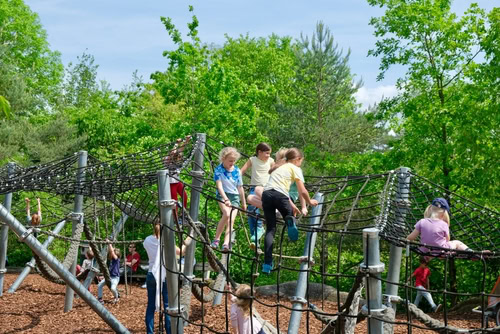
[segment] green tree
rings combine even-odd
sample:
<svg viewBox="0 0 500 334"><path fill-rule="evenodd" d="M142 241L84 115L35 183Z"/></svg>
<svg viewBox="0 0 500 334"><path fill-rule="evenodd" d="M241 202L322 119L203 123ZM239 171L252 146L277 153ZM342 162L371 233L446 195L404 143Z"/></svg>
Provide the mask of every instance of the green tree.
<svg viewBox="0 0 500 334"><path fill-rule="evenodd" d="M0 64L9 66L10 76L16 75L21 78L23 83L31 94L36 98L38 109L43 109L48 105L54 103L59 91L59 84L62 78L63 68L60 60L59 53L50 50L46 34L42 27L37 14L33 13L22 0L5 0L0 2L0 45L2 49L0 53ZM0 91L4 91L6 87L0 87ZM13 105L17 103L9 99ZM23 111L27 113L28 109Z"/></svg>
<svg viewBox="0 0 500 334"><path fill-rule="evenodd" d="M485 51L484 44L495 28L495 24L486 24L485 12L473 4L460 19L450 11L451 0L405 1L367 0L371 5L385 7L385 14L379 18L372 18L371 23L375 28L375 35L379 38L374 49L368 53L381 58L379 79L394 64L404 65L407 69L406 74L396 82L401 93L394 99L381 104L380 109L399 137L391 153L397 163L405 163L418 172L437 180L449 190L469 195L472 188L479 188L471 194L480 196L475 198L485 204L494 199L498 190L498 177L491 182L490 167L495 165L498 157L498 134L499 116L493 100L482 95L485 85L472 75L480 67L489 67L490 60L487 56L481 65L479 55Z"/></svg>

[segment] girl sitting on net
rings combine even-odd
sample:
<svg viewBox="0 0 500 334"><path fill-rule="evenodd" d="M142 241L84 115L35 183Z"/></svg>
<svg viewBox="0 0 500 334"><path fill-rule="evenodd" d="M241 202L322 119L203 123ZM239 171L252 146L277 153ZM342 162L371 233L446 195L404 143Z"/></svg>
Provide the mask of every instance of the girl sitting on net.
<svg viewBox="0 0 500 334"><path fill-rule="evenodd" d="M238 211L232 207L239 207L241 201L243 210L246 210L246 204L245 197L240 169L235 164L240 156L239 152L234 147L226 147L221 150L219 156L221 164L214 169L214 179L217 188L216 195L222 215L217 227L215 238L210 245L214 248L219 248L219 240L225 227L226 229L223 247L223 251L227 251L231 250L231 235L233 232L233 225Z"/></svg>
<svg viewBox="0 0 500 334"><path fill-rule="evenodd" d="M410 241L414 241L420 234L420 243L425 244L430 246L434 246L456 250L460 250L473 251L462 242L458 240L450 240L450 235L449 231L450 219L449 217L450 209L448 202L443 198L435 198L425 211L424 218L420 220L416 223L414 231L406 238ZM429 252L429 249L422 246L420 250L424 252Z"/></svg>
<svg viewBox="0 0 500 334"><path fill-rule="evenodd" d="M235 293L235 296L231 297L232 303L230 312L231 326L235 329L237 334L265 334L263 326L258 319L254 316L250 318L251 295L251 291L250 286L244 284L240 284Z"/></svg>
<svg viewBox="0 0 500 334"><path fill-rule="evenodd" d="M263 189L269 178L269 171L274 164L274 159L270 157L272 150L270 146L266 143L262 142L257 145L255 156L250 157L241 169L241 173L243 176L249 167L251 170L251 179L248 199L248 211L255 213L248 216L248 221L250 232L251 248L255 249L264 231L262 220L257 218L256 216L262 208L261 201L261 197Z"/></svg>
<svg viewBox="0 0 500 334"><path fill-rule="evenodd" d="M272 254L274 238L276 231L276 209L284 217L287 228L288 235L291 241L298 241L298 228L297 230L293 209L291 204L289 192L292 183L296 182L300 196L303 197L306 203L312 206L316 206L318 202L310 197L308 192L304 185L304 178L300 167L304 159L302 152L296 148L291 148L286 152L285 161L276 164L271 170L271 175L262 195L262 203L266 220L265 253L263 268L263 273L269 274L272 269Z"/></svg>

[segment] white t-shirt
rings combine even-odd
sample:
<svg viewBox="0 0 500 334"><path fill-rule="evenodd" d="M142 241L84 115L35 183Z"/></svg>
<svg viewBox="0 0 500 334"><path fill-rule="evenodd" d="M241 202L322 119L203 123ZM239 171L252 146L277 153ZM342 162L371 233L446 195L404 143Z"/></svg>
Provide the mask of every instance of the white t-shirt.
<svg viewBox="0 0 500 334"><path fill-rule="evenodd" d="M251 319L249 315L245 316L241 308L234 302L231 306L230 315L231 323L233 328L238 329L238 334L258 334L262 328L262 324L253 316L253 332L251 332L252 326L250 320Z"/></svg>
<svg viewBox="0 0 500 334"><path fill-rule="evenodd" d="M147 237L146 237L143 243L143 245L147 253L148 257L148 271L151 272L155 263L158 251L158 247L159 239L152 235L151 235Z"/></svg>
<svg viewBox="0 0 500 334"><path fill-rule="evenodd" d="M264 162L257 157L253 155L250 159L252 165L251 178L251 186L265 186L268 181L270 176L269 171L274 161L274 159L270 157L267 161Z"/></svg>
<svg viewBox="0 0 500 334"><path fill-rule="evenodd" d="M303 174L301 168L291 163L285 163L285 164L276 169L270 176L269 180L265 186L264 191L273 189L289 197L289 193L290 189L292 183L298 180L302 181L304 184L304 179Z"/></svg>

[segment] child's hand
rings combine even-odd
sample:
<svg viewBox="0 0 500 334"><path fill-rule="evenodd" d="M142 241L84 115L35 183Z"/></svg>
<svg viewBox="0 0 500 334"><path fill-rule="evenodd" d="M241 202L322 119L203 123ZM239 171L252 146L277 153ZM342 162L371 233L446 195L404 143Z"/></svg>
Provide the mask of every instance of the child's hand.
<svg viewBox="0 0 500 334"><path fill-rule="evenodd" d="M302 207L301 212L304 216L307 216L308 212L308 211L307 207Z"/></svg>
<svg viewBox="0 0 500 334"><path fill-rule="evenodd" d="M247 211L247 206L245 203L242 207L243 211Z"/></svg>
<svg viewBox="0 0 500 334"><path fill-rule="evenodd" d="M300 210L294 205L292 207L294 217L295 216L298 214L300 214Z"/></svg>
<svg viewBox="0 0 500 334"><path fill-rule="evenodd" d="M40 199L41 198L37 197L37 202L40 203Z"/></svg>
<svg viewBox="0 0 500 334"><path fill-rule="evenodd" d="M318 205L318 201L314 199L311 199L309 204L312 206L317 206Z"/></svg>
<svg viewBox="0 0 500 334"><path fill-rule="evenodd" d="M25 202L28 203L30 203L30 199L29 198L25 198Z"/></svg>
<svg viewBox="0 0 500 334"><path fill-rule="evenodd" d="M224 203L227 207L231 207L232 205L231 201L228 199L227 198L224 202Z"/></svg>

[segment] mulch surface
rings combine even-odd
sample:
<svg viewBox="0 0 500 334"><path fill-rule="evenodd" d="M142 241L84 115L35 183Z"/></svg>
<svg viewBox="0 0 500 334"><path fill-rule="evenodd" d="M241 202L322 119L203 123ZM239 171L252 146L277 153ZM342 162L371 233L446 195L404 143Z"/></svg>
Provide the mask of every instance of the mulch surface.
<svg viewBox="0 0 500 334"><path fill-rule="evenodd" d="M5 277L3 295L0 299L0 333L112 333L111 328L80 298L74 298L73 308L70 312L64 313L65 286L59 285L49 282L37 274L30 274L14 294L9 294L7 290L17 277L18 273L7 273ZM125 285L120 284L121 297L118 304L112 304L112 295L108 289L104 287L104 296L105 306L131 333L145 333L144 318L147 300L146 290L141 288L139 284L134 283L129 294L125 295ZM226 320L229 316L229 310L226 311L223 297L223 304L215 307L205 304L202 311L201 303L193 297L192 299L190 320L198 324L204 323L208 328L220 332L226 332ZM466 314L449 314L449 325L465 328L476 328L481 326L480 315L470 313ZM320 333L322 329L321 323L312 314L303 313L299 333ZM255 307L264 319L276 326L276 317L277 308L254 303ZM280 306L279 311L279 331L287 331L290 316L290 311ZM184 333L188 334L201 332L201 327L192 324L185 327ZM325 302L324 307L325 311L335 312L337 303L330 302ZM366 320L357 325L355 333L366 333ZM409 328L405 325L397 325L394 333L407 333ZM268 305L276 304L276 298L258 298ZM411 333L435 333L431 331L413 328ZM406 314L398 314L398 321L406 322ZM291 303L281 298L281 304L291 307ZM96 295L98 286L92 285L91 292ZM443 321L443 314L439 313L433 316ZM211 333L208 329L204 328L203 333ZM321 300L316 305L321 306Z"/></svg>

